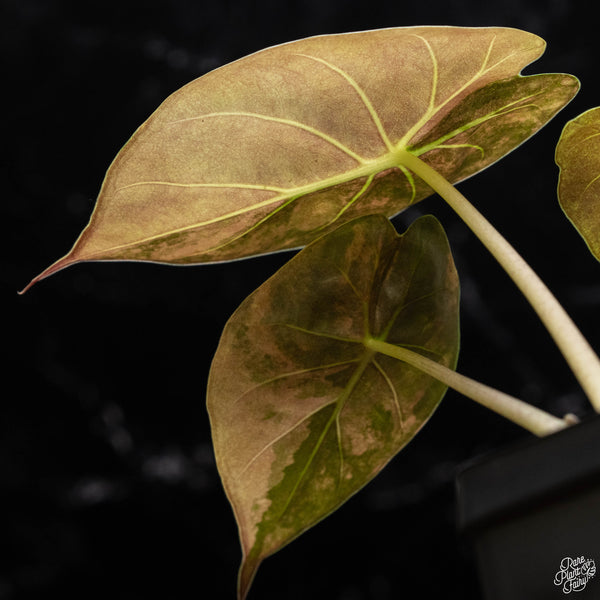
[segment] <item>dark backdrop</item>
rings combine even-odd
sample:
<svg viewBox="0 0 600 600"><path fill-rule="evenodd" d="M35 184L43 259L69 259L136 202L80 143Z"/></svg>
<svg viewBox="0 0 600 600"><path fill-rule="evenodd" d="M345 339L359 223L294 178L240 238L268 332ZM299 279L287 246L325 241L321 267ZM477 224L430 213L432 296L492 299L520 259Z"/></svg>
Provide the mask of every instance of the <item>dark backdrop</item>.
<svg viewBox="0 0 600 600"><path fill-rule="evenodd" d="M136 3L130 0L1 0L2 31L2 222L6 244L1 263L4 327L3 391L0 411L0 600L67 599L233 598L239 555L236 527L214 465L204 398L208 367L223 325L238 303L291 255L283 254L223 265L181 268L136 264L83 264L59 273L18 298L15 291L68 249L88 219L107 165L139 124L176 88L213 68L269 45L311 35L382 27L417 25L514 26L542 35L550 45L534 71L567 71L582 78L583 90L573 103L537 136L502 162L459 187L533 264L598 348L599 340L600 267L557 207L553 149L565 120L599 103L594 2L509 0L493 4L477 0L412 2L361 2L353 0L223 1L181 0ZM453 476L463 461L529 435L451 391L429 424L377 479L335 514L262 565L252 593L255 599L388 600L408 597L478 599L476 576L469 553L455 533ZM463 287L461 371L559 414L568 410L584 415L588 408L577 385L530 309L495 263L438 198L419 204L418 212L433 212L443 221L452 244ZM413 212L394 220L400 230L419 213Z"/></svg>

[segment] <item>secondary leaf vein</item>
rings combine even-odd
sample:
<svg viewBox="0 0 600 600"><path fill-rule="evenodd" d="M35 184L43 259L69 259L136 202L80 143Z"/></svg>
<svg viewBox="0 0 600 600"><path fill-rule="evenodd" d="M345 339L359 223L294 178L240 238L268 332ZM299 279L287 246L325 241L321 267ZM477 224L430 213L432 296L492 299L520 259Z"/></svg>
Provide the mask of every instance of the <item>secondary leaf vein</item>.
<svg viewBox="0 0 600 600"><path fill-rule="evenodd" d="M400 428L401 432L403 429L405 418L402 412L397 392L390 378L385 370L375 358L372 363L379 372L383 378L390 391L392 398L392 402L394 406L399 423Z"/></svg>
<svg viewBox="0 0 600 600"><path fill-rule="evenodd" d="M177 124L210 118L231 117L239 117L252 118L282 124L303 130L316 136L334 146L352 158L360 164L364 164L366 160L358 154L336 139L322 131L316 128L301 122L291 119L283 118L257 113L242 111L221 111L223 112L208 113L195 117L188 118L170 122L167 124Z"/></svg>
<svg viewBox="0 0 600 600"><path fill-rule="evenodd" d="M378 132L388 151L393 151L394 147L390 140L377 112L365 91L361 87L346 71L324 59L306 54L298 54L301 56L311 59L324 65L344 78L353 88L359 96L363 104L367 110Z"/></svg>
<svg viewBox="0 0 600 600"><path fill-rule="evenodd" d="M287 372L265 380L248 389L235 400L233 404L235 405L240 402L249 395L261 388L275 382L302 375L314 372L327 370L350 365L358 362L360 358L319 365L313 367Z"/></svg>

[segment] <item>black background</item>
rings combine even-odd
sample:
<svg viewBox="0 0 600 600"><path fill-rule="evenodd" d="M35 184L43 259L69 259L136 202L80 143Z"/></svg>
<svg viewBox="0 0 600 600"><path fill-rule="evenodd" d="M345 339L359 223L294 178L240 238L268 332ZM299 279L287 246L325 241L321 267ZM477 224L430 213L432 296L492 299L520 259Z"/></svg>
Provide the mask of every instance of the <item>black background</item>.
<svg viewBox="0 0 600 600"><path fill-rule="evenodd" d="M243 299L291 255L287 253L222 265L183 268L127 263L77 265L43 282L21 297L15 292L68 249L87 222L106 167L131 134L169 93L208 70L270 45L312 35L383 27L418 25L511 26L533 31L548 41L547 54L526 72L571 72L583 81L579 96L537 136L501 162L459 186L540 273L598 349L600 345L600 267L561 212L555 197L557 170L553 162L554 145L566 120L600 103L595 6L592 2L512 0L490 4L478 1L358 2L353 0L227 1L174 0L169 2L24 0L2 0L2 220L5 244L1 267L4 326L3 389L0 418L0 600L63 598L148 599L233 598L239 555L236 527L214 466L205 403L206 375L224 323ZM459 465L470 458L526 437L527 433L450 391L429 424L379 477L332 516L263 564L250 597L260 599L388 600L408 597L478 599L476 574L469 553L455 533L453 477ZM480 244L435 196L393 221L401 231L420 213L433 212L445 223L462 281L462 345L459 370L556 413L588 411L584 396L529 307Z"/></svg>

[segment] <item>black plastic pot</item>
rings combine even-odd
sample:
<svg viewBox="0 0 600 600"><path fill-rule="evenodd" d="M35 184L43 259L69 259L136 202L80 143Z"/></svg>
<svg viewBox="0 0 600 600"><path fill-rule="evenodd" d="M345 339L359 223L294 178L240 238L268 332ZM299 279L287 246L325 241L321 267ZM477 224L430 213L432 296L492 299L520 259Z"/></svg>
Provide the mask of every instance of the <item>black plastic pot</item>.
<svg viewBox="0 0 600 600"><path fill-rule="evenodd" d="M473 546L485 600L548 600L575 596L579 600L600 599L600 574L595 571L600 563L600 418L596 417L542 439L534 439L466 467L457 477L457 500L459 529Z"/></svg>

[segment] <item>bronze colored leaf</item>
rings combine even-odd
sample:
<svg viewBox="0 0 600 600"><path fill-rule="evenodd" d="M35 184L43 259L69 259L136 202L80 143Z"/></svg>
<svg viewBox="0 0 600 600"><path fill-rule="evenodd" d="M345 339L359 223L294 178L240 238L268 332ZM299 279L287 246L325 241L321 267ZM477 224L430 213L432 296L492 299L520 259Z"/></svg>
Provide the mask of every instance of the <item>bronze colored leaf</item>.
<svg viewBox="0 0 600 600"><path fill-rule="evenodd" d="M69 254L44 271L34 282L74 263L92 260L137 260L184 264L229 260L303 246L351 218L376 212L391 216L432 193L402 166L397 150L411 150L455 183L492 164L532 135L572 98L579 86L575 77L561 74L521 77L520 70L541 55L546 45L542 39L524 31L501 28L410 27L314 37L265 49L211 72L176 91L144 123L116 157L105 178L92 218Z"/></svg>
<svg viewBox="0 0 600 600"><path fill-rule="evenodd" d="M600 107L589 110L571 121L564 128L556 150L556 161L560 169L558 192L560 205L567 216L584 239L593 255L600 261Z"/></svg>
<svg viewBox="0 0 600 600"><path fill-rule="evenodd" d="M243 557L239 578L239 594L243 599L261 561L336 509L375 476L402 447L406 445L430 417L446 390L444 385L412 367L366 348L364 342L369 336L418 350L454 369L458 353L458 280L443 228L434 217L422 217L401 237L382 214L355 219L306 247L241 304L226 326L211 368L208 387L208 405L217 464L239 526Z"/></svg>

